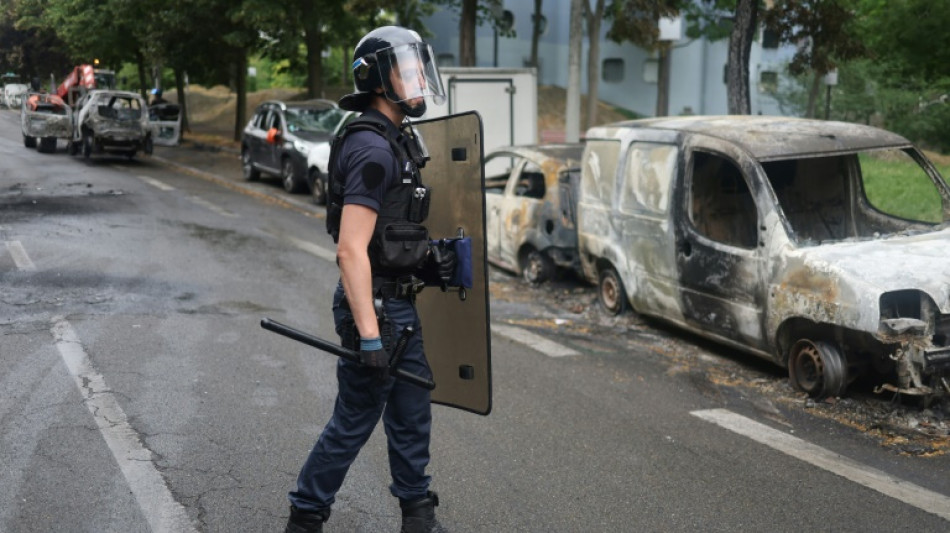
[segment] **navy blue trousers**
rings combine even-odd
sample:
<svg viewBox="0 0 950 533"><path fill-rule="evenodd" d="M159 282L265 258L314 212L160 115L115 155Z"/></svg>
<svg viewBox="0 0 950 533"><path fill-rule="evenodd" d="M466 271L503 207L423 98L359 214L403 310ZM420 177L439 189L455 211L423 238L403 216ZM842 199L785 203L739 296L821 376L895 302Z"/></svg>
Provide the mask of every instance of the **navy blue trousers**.
<svg viewBox="0 0 950 533"><path fill-rule="evenodd" d="M398 498L411 500L426 497L431 478L424 473L430 459L431 406L430 391L387 376L381 378L378 372L341 358L336 366L339 388L332 415L298 475L297 490L289 493L290 502L299 509L313 511L330 508L350 466L382 417L387 438L389 463L392 480L389 491ZM395 327L396 338L407 325L412 325L415 330L398 367L430 379L432 375L423 351L421 323L412 301L404 299L391 299L384 302L385 311ZM351 317L349 307L340 305L343 300L343 285L338 285L333 302L333 312L338 335L344 320Z"/></svg>

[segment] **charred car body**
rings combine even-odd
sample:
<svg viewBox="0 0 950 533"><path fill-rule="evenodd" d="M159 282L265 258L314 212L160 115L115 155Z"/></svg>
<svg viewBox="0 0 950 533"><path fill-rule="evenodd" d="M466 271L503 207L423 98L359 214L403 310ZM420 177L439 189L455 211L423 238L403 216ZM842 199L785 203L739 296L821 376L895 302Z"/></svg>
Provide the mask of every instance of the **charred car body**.
<svg viewBox="0 0 950 533"><path fill-rule="evenodd" d="M903 137L875 128L853 124L772 117L682 117L624 122L588 130L583 162L581 196L578 212L579 253L586 278L598 284L601 301L609 311L620 312L629 303L637 312L662 318L697 333L768 358L788 368L791 384L815 397L838 396L859 376L869 377L882 389L932 398L950 393L950 242L950 189L930 162Z"/></svg>
<svg viewBox="0 0 950 533"><path fill-rule="evenodd" d="M24 145L28 148L37 148L42 152L54 152L59 138L71 141L73 134L73 118L72 109L60 98L55 94L31 92L26 94L21 106L21 132L23 136Z"/></svg>
<svg viewBox="0 0 950 533"><path fill-rule="evenodd" d="M76 106L75 114L76 118L70 151L73 155L81 151L84 158L89 158L92 154L110 152L124 155L131 159L140 151L148 154L152 153L152 140L145 99L133 92L110 90L92 90L80 98Z"/></svg>
<svg viewBox="0 0 950 533"><path fill-rule="evenodd" d="M551 144L547 145L499 147L486 156L486 193L488 258L493 264L518 273L529 283L540 283L552 277L558 269L579 271L575 217L576 194L580 179L580 160L583 150L583 144Z"/></svg>

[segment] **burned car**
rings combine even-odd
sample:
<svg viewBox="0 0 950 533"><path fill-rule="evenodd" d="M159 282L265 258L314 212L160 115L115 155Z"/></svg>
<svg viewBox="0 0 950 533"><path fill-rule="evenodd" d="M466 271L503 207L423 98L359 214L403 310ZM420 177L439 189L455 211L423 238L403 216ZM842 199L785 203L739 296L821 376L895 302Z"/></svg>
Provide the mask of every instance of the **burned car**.
<svg viewBox="0 0 950 533"><path fill-rule="evenodd" d="M877 390L923 396L927 402L950 391L950 188L925 156L901 136L872 127L847 123L760 116L756 117L684 117L638 120L592 128L587 132L578 215L578 246L585 277L597 284L601 301L610 312L621 312L628 304L639 313L655 316L699 334L768 358L788 369L791 385L817 398L841 395L858 377L867 377Z"/></svg>
<svg viewBox="0 0 950 533"><path fill-rule="evenodd" d="M25 148L36 148L41 152L54 153L60 137L70 143L73 135L73 119L72 110L61 98L54 94L34 92L28 92L22 102L21 109L21 130Z"/></svg>
<svg viewBox="0 0 950 533"><path fill-rule="evenodd" d="M76 118L70 152L74 155L80 151L87 160L93 153L116 153L124 155L131 159L140 151L151 155L153 146L145 99L133 92L110 90L92 90L80 98L76 105Z"/></svg>
<svg viewBox="0 0 950 533"><path fill-rule="evenodd" d="M486 156L485 168L486 176L487 248L488 260L497 266L519 273L528 283L540 283L554 276L559 269L579 272L579 262L577 258L577 236L575 224L575 201L580 179L580 158L583 152L583 144L576 143L526 146L510 146L497 148Z"/></svg>

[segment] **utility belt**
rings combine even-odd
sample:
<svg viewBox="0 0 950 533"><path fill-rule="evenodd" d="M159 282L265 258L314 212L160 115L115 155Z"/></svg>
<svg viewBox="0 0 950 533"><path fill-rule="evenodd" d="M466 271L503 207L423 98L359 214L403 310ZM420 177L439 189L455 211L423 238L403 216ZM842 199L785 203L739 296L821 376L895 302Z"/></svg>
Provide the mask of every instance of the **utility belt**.
<svg viewBox="0 0 950 533"><path fill-rule="evenodd" d="M384 299L412 299L426 286L423 280L411 275L396 277L373 277L373 294Z"/></svg>

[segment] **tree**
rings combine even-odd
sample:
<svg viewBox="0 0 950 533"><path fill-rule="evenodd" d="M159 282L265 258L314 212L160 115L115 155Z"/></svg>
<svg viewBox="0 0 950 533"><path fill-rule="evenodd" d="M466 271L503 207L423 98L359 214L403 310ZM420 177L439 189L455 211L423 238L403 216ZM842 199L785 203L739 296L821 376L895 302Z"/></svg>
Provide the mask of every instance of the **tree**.
<svg viewBox="0 0 950 533"><path fill-rule="evenodd" d="M543 0L534 0L534 10L532 16L532 24L531 47L529 62L529 66L537 68L538 66L538 47L541 33L543 32L542 24L545 20L542 14L542 10Z"/></svg>
<svg viewBox="0 0 950 533"><path fill-rule="evenodd" d="M588 83L588 90L587 111L583 127L584 131L597 123L597 110L599 99L600 61L600 35L605 6L605 0L594 0L595 4L593 10L588 9L587 21L589 38L587 79Z"/></svg>
<svg viewBox="0 0 950 533"><path fill-rule="evenodd" d="M806 115L813 118L822 77L835 68L838 63L862 56L866 50L856 36L856 28L852 23L853 17L851 0L776 0L772 8L766 11L764 23L777 34L782 42L808 44L799 48L789 65L789 72L794 75L810 72L812 76Z"/></svg>
<svg viewBox="0 0 950 533"><path fill-rule="evenodd" d="M580 113L580 70L583 29L583 13L585 0L571 0L569 42L568 75L568 81L566 94L565 127L565 142L575 142L579 141Z"/></svg>
<svg viewBox="0 0 950 533"><path fill-rule="evenodd" d="M729 43L726 75L727 79L727 106L729 114L746 115L751 113L749 82L749 65L751 48L757 24L759 0L738 0L736 3L734 21Z"/></svg>

